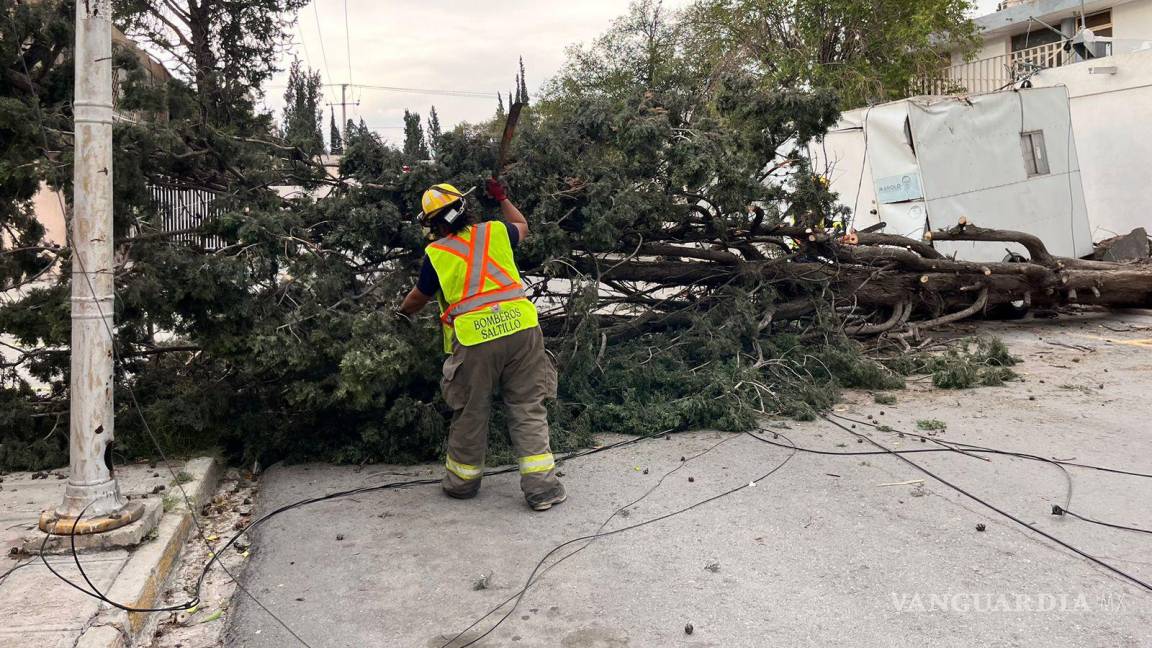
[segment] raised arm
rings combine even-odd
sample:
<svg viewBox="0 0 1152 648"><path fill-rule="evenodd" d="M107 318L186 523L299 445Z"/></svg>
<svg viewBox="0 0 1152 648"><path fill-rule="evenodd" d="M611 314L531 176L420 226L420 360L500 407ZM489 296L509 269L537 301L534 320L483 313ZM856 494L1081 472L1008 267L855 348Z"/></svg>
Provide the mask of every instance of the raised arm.
<svg viewBox="0 0 1152 648"><path fill-rule="evenodd" d="M486 190L491 197L499 202L502 220L506 223L517 228L519 235L519 240L523 241L528 235L529 227L525 218L518 208L508 199L506 191L500 181L496 178L490 178L487 183Z"/></svg>

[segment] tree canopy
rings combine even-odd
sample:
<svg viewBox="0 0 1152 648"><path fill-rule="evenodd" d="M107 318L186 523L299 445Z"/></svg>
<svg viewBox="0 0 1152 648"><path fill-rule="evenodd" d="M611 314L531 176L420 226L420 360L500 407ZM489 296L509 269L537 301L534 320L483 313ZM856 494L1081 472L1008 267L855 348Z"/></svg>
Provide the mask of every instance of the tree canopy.
<svg viewBox="0 0 1152 648"><path fill-rule="evenodd" d="M117 435L124 458L152 453L139 424L143 416L170 450L219 446L243 458L317 458L346 461L429 459L441 451L447 413L438 391L438 329L432 316L409 328L388 314L413 283L426 241L414 218L422 191L438 181L478 187L494 169L503 117L439 132L439 116L430 112L427 137L418 114L406 111L404 147L389 147L361 121L345 123L339 178L330 178L312 156L322 150L319 77L294 64L283 123L279 130L251 105L251 94L271 72L271 52L302 0L262 0L237 9L215 2L118 5L128 31L168 51L183 73L162 88L146 84L128 55L117 57L126 72L122 106L163 109L165 120L116 124L117 338ZM517 254L562 371L561 398L553 407L557 448L587 444L593 432L645 432L694 426L744 430L766 411L804 416L830 404L841 385L898 386L907 367L870 361L839 328L822 266L798 264L769 229L787 216L800 223L832 215L834 198L807 167L804 145L835 123L839 98L868 67L855 53L842 57L856 73L840 76L793 64L733 63L725 44L747 37L753 21L744 14L779 5L807 11L807 3L706 3L679 15L642 0L591 46L572 50L568 64L524 114L504 177L533 230ZM0 305L0 337L7 345L0 371L0 466L44 466L66 453L69 249L47 247L29 202L43 180L67 193L70 180L70 4L5 4L2 19L18 26L0 31L0 137L0 223L8 234L0 251L0 281L24 290ZM172 206L153 197L157 186L187 197L208 194L211 211L191 238L164 231L163 217ZM472 207L488 217L498 211L479 197ZM788 268L812 269L810 278L785 277ZM522 67L517 74L517 94L527 98ZM734 14L723 30L713 28L725 11ZM129 387L143 410L132 411Z"/></svg>

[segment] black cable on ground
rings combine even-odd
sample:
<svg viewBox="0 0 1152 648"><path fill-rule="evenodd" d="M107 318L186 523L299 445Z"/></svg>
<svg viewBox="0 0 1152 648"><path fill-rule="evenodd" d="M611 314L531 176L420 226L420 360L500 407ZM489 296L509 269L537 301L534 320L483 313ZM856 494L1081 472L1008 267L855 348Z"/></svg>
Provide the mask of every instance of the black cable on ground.
<svg viewBox="0 0 1152 648"><path fill-rule="evenodd" d="M1067 466L1075 467L1116 474L1146 478L1152 478L1152 474L1118 469L1096 465L1074 462L1043 457L1029 453L999 450L953 441L949 441L950 444L966 448L977 449L983 452L1008 455ZM878 429L884 426L870 421L863 421L832 413L832 417L853 423L867 426ZM909 436L920 437L921 435L893 430Z"/></svg>
<svg viewBox="0 0 1152 648"><path fill-rule="evenodd" d="M1115 524L1098 520L1081 515L1060 506L1053 506L1052 510L1052 514L1058 516L1070 516L1085 522L1101 526L1115 529L1148 534L1152 534L1152 530L1136 527Z"/></svg>
<svg viewBox="0 0 1152 648"><path fill-rule="evenodd" d="M797 454L797 449L793 448L791 453L780 463L763 475L749 482L677 510L642 522L605 532L602 525L597 533L568 540L554 547L540 559L530 574L523 589L516 594L517 601L532 584L541 568L551 556L565 547L583 541L592 541L604 537L612 536L662 521L682 514L756 485L781 469ZM458 647L467 648L474 645L489 635L513 613L515 606L494 625L482 634ZM493 612L489 612L440 647L446 648L458 639L466 632ZM607 519L610 520L626 508L635 504L635 502L618 509ZM680 469L683 465L666 474L664 478ZM497 610L508 601L493 609Z"/></svg>
<svg viewBox="0 0 1152 648"><path fill-rule="evenodd" d="M206 537L189 498L161 446L144 416L131 384L125 383L134 407L146 432L176 484L188 509L199 536L211 553L212 548ZM79 255L73 255L73 259L85 280L96 304L97 311L112 343L114 362L124 371L124 361L117 344L115 335L99 304L95 289ZM239 590L249 597L290 633L308 648L312 647L297 635L287 624L270 610L240 583L222 563L221 568L235 584ZM133 609L110 600L98 592L89 592L54 571L44 559L45 565L57 576L73 587L104 602L126 611L154 611L146 609ZM32 93L35 103L35 113L41 135L45 146L44 151L48 150L48 136L39 95L33 84ZM66 223L65 232L71 249L75 250L70 223ZM178 609L190 609L199 603L199 580L194 604ZM60 203L61 213L67 215L62 195L57 194ZM73 541L72 552L78 567L80 566ZM25 61L21 59L25 74L31 78ZM118 301L120 296L113 282L113 293ZM90 583L81 566L80 570L86 581ZM74 521L73 530L79 520ZM49 535L46 531L46 536L44 545Z"/></svg>
<svg viewBox="0 0 1152 648"><path fill-rule="evenodd" d="M79 591L119 609L130 612L162 612L186 610L197 606L201 603L200 594L204 581L213 564L219 562L220 556L246 533L269 519L281 513L311 504L359 494L417 485L431 485L440 483L440 478L427 478L395 482L340 491L291 503L265 514L235 534L219 549L214 549L209 543L210 557L197 580L194 598L184 603L158 608L138 608L125 605L109 599L92 584L79 562L73 535L72 542L72 555L83 578L92 589L88 590L56 571L45 559L47 541L53 533L46 533L41 546L41 557L46 567L58 578ZM561 462L584 457L626 446L670 433L672 429L649 435L626 439L612 444L571 453L560 458ZM516 465L485 471L485 476L494 476L517 471ZM303 644L309 646L307 642L301 638L285 623L280 624ZM252 597L257 604L275 618L277 617L259 601ZM80 512L82 517L88 508ZM229 575L235 582L235 576Z"/></svg>
<svg viewBox="0 0 1152 648"><path fill-rule="evenodd" d="M1131 574L1120 569L1081 550L1067 542L1029 524L998 507L941 477L933 472L909 459L900 452L890 449L871 438L853 430L827 416L821 416L824 420L858 438L864 440L928 476L972 500L992 510L1022 527L1055 543L1097 565L1139 586L1152 593L1152 585Z"/></svg>
<svg viewBox="0 0 1152 648"><path fill-rule="evenodd" d="M657 482L638 498L613 511L598 528L591 539L583 545L558 559L541 572L536 578L530 577L522 588L478 618L470 625L461 631L443 646L447 646L458 639L485 619L499 611L503 607L515 599L515 604L486 634L490 633L511 616L530 587L539 581L543 576L563 562L581 552L595 542L601 535L604 528L618 515L641 502L658 489L668 477L680 470L696 459L709 453L721 445L732 440L735 435L726 438L697 454L682 460L677 467L663 475ZM538 566L548 559L546 555Z"/></svg>

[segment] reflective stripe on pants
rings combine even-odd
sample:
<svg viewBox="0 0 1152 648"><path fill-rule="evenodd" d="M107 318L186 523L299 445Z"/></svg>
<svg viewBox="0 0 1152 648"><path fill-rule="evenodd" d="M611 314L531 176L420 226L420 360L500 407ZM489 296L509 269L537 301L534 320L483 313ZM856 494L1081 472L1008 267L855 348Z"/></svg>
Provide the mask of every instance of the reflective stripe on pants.
<svg viewBox="0 0 1152 648"><path fill-rule="evenodd" d="M442 383L445 401L454 411L447 445L449 460L470 467L484 466L493 394L499 389L505 403L509 433L516 456L521 458L521 488L529 502L551 497L563 490L556 475L555 462L550 445L546 400L556 397L556 372L544 349L543 336L538 326L473 346L456 345L453 355L445 359ZM455 496L468 496L480 488L483 475L467 478L449 466L442 484L444 489Z"/></svg>
<svg viewBox="0 0 1152 648"><path fill-rule="evenodd" d="M462 463L455 460L450 455L446 457L445 468L457 476L464 480L475 480L482 476L483 472L482 467Z"/></svg>
<svg viewBox="0 0 1152 648"><path fill-rule="evenodd" d="M519 460L520 473L524 475L549 471L555 468L555 462L553 454L547 453L522 457Z"/></svg>

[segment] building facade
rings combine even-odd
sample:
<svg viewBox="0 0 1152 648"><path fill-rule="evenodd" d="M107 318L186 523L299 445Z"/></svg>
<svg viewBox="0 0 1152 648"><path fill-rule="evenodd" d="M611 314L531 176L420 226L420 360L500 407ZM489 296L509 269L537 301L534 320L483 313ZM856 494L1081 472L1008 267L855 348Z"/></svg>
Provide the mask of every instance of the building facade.
<svg viewBox="0 0 1152 648"><path fill-rule="evenodd" d="M975 19L984 42L971 60L956 52L948 54L949 62L936 77L925 80L920 89L925 94L982 93L1009 88L1015 83L1043 70L1110 56L1152 49L1152 0L1004 0L997 12ZM1081 34L1085 28L1091 32L1085 39Z"/></svg>

